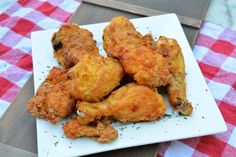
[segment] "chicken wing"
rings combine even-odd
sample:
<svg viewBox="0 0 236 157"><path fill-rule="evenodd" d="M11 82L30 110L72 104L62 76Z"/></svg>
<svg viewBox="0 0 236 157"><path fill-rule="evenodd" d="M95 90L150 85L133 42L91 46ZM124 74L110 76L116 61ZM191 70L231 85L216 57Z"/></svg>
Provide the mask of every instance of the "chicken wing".
<svg viewBox="0 0 236 157"><path fill-rule="evenodd" d="M161 55L153 50L146 41L141 34L136 31L133 25L126 17L119 16L112 19L109 25L104 29L103 38L103 46L108 56L113 57L119 59L119 60L124 68L125 72L132 76L137 83L141 85L145 85L151 87L156 87L163 86L167 84L170 78L170 74L168 64L165 58Z"/></svg>
<svg viewBox="0 0 236 157"><path fill-rule="evenodd" d="M173 108L178 110L180 114L187 115L191 115L192 113L192 108L193 110L191 103L187 100L186 96L185 69L185 65L183 55L180 47L175 39L167 38L163 36L161 36L156 43L156 48L157 52L162 54L163 56L169 60L170 70L172 76L167 86L168 93L170 102L173 107Z"/></svg>
<svg viewBox="0 0 236 157"><path fill-rule="evenodd" d="M92 33L85 29L81 28L76 24L71 23L73 24L66 24L62 25L58 32L54 33L53 37L52 38L52 44L54 51L54 56L62 66L67 68L71 67L77 63L84 54L99 55L99 53L98 49L96 45L96 41L93 40L93 36Z"/></svg>
<svg viewBox="0 0 236 157"><path fill-rule="evenodd" d="M114 141L116 138L117 140L118 135L117 131L111 126L111 122L110 120L108 121L100 120L102 121L96 121L88 125L80 125L76 119L73 119L69 121L64 125L63 124L63 129L66 136L73 139L86 136L86 137L90 137L97 141L101 143L106 143Z"/></svg>
<svg viewBox="0 0 236 157"><path fill-rule="evenodd" d="M81 100L91 102L97 101L101 100L104 96L108 95L115 87L119 85L121 80L123 77L123 69L119 62L115 59L107 57L107 58L101 56L85 55L85 56L81 58L80 62L78 63L73 67L69 70L68 74L71 80L71 92L74 97Z"/></svg>
<svg viewBox="0 0 236 157"><path fill-rule="evenodd" d="M68 115L72 112L74 111L76 103L75 99L70 95L69 90L70 89L66 74L67 70L62 69L54 67L55 68L51 69L46 79L42 84L37 91L36 95L33 96L29 101L27 105L27 110L34 116L45 119L54 124Z"/></svg>
<svg viewBox="0 0 236 157"><path fill-rule="evenodd" d="M163 97L149 88L145 86L138 85L134 83L130 83L129 85L123 86L115 91L111 93L111 95L105 100L101 102L94 103L82 102L77 103L77 111L78 115L77 120L81 125L85 125L90 123L103 117L111 117L121 122L133 122L148 121L152 121L157 119L163 116L166 109L166 106Z"/></svg>

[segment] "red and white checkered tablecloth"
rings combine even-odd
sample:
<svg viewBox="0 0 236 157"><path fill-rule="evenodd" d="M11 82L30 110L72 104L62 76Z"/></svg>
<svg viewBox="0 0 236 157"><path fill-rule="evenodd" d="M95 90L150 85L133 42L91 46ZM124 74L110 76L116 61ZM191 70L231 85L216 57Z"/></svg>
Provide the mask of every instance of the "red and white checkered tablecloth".
<svg viewBox="0 0 236 157"><path fill-rule="evenodd" d="M197 138L181 140L163 143L160 146L160 148L157 153L156 157L236 157L236 31L231 31L233 30L223 28L209 22L205 22L202 26L197 40L193 49L194 55L197 60L203 74L208 84L210 90L212 94L215 99L227 125L227 132L215 135ZM214 122L210 127L214 127Z"/></svg>
<svg viewBox="0 0 236 157"><path fill-rule="evenodd" d="M19 0L8 7L4 12L0 14L0 118L6 110L19 92L25 83L32 73L31 43L30 36L32 31L47 29L57 28L63 23L68 21L72 15L76 10L80 4L80 0Z"/></svg>
<svg viewBox="0 0 236 157"><path fill-rule="evenodd" d="M193 51L210 89L217 103L224 118L227 123L228 131L224 133L211 136L162 143L156 156L159 157L163 156L168 157L202 157L209 156L216 157L220 156L227 157L231 157L236 156L236 71L236 32L231 30L220 27L211 23L205 22L202 27L197 41ZM13 4L0 15L0 100L0 117L4 113L21 89L26 81L32 73L31 45L30 36L30 32L37 30L56 28L60 26L63 22L67 22L80 3L79 0L20 0Z"/></svg>

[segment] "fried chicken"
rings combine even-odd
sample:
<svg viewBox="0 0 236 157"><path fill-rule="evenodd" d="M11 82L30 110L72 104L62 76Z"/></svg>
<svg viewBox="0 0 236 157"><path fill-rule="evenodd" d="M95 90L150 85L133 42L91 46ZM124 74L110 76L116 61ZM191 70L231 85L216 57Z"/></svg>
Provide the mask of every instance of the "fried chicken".
<svg viewBox="0 0 236 157"><path fill-rule="evenodd" d="M96 41L94 39L93 41L93 36L91 32L90 32L86 29L80 28L77 24L71 23L73 24L65 24L61 26L58 32L54 33L54 34L51 41L54 51L54 56L63 67L68 68L69 68L76 64L84 54L99 55L99 53L98 49L96 45Z"/></svg>
<svg viewBox="0 0 236 157"><path fill-rule="evenodd" d="M150 87L154 87L165 86L168 82L171 76L169 70L168 64L165 58L160 54L155 52L149 45L145 39L141 34L136 31L133 25L126 17L119 16L112 19L109 25L104 29L103 38L103 46L108 56L116 58L120 61L126 73L133 77L136 82L141 85L145 85Z"/></svg>
<svg viewBox="0 0 236 157"><path fill-rule="evenodd" d="M111 122L110 120L108 121L106 120L96 121L88 125L80 125L76 119L70 119L64 126L63 124L63 129L66 136L73 139L81 137L90 137L97 141L101 143L106 143L114 141L116 138L117 140L118 135L117 131L111 126Z"/></svg>
<svg viewBox="0 0 236 157"><path fill-rule="evenodd" d="M45 119L52 123L52 124L56 124L57 122L65 117L74 111L76 102L74 98L71 95L69 91L70 87L69 88L69 83L67 80L67 70L58 68L57 67L53 67L50 71L47 77L37 91L36 95L33 96L29 101L27 105L27 110L34 116Z"/></svg>
<svg viewBox="0 0 236 157"><path fill-rule="evenodd" d="M163 116L166 109L166 106L163 97L149 88L145 86L138 85L134 83L130 83L126 86L123 86L115 91L106 99L101 102L94 103L82 102L77 103L77 109L78 117L67 122L63 127L64 132L67 137L72 138L76 138L84 136L91 137L96 141L104 143L111 142L117 138L118 134L116 130L111 126L111 118L115 119L121 122L130 122L151 121L155 120Z"/></svg>
<svg viewBox="0 0 236 157"><path fill-rule="evenodd" d="M94 103L82 102L77 103L77 111L78 115L77 120L79 124L84 125L88 124L103 117L111 117L121 122L133 122L148 121L152 121L157 119L163 116L166 109L166 106L163 97L149 88L145 86L138 85L134 83L130 83L129 85L123 86L115 91L113 91L109 97L101 102Z"/></svg>
<svg viewBox="0 0 236 157"><path fill-rule="evenodd" d="M152 121L162 117L166 110L166 105L163 96L158 93L156 87L165 86L168 92L170 104L182 115L191 115L193 109L191 104L186 98L185 67L183 55L181 49L176 40L161 36L158 41L154 40L151 34L143 35L137 32L133 24L125 17L119 16L112 19L109 25L104 29L103 38L103 45L108 57L100 56L96 43L93 39L92 33L85 29L80 28L77 24L64 24L53 36L51 41L54 51L54 56L63 67L69 69L63 69L54 67L50 72L31 100L27 103L27 110L34 116L45 119L54 124L61 120L74 111L77 111L78 116L68 121L63 127L64 132L66 136L73 139L81 137L89 137L99 142L104 143L111 142L118 138L118 134L111 124L111 120L114 119L122 123L129 122L135 122ZM120 84L123 78L123 85Z"/></svg>
<svg viewBox="0 0 236 157"><path fill-rule="evenodd" d="M167 38L163 36L161 36L156 43L156 48L157 52L162 54L164 57L168 59L170 67L170 71L172 75L172 76L167 86L168 93L170 102L174 109L178 110L180 114L185 115L191 115L192 113L192 108L193 110L191 103L187 100L186 96L185 69L185 65L183 56L182 51L180 47L175 39Z"/></svg>
<svg viewBox="0 0 236 157"><path fill-rule="evenodd" d="M113 89L119 85L121 80L123 77L123 69L119 62L115 59L107 57L88 55L88 54L81 58L80 62L70 69L68 74L71 80L71 92L74 97L81 100L91 102L95 102L100 100L105 96L109 94Z"/></svg>

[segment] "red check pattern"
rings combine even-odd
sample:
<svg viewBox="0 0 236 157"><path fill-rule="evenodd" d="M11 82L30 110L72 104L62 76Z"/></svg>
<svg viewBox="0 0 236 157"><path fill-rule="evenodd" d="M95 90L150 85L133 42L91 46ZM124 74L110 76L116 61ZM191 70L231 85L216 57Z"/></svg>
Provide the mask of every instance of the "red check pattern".
<svg viewBox="0 0 236 157"><path fill-rule="evenodd" d="M211 23L205 22L202 26L200 33L194 47L193 51L196 58L203 74L207 82L212 94L216 101L225 121L227 125L227 132L215 135L207 136L202 137L162 143L158 152L157 153L156 157L236 157L236 32L229 29L225 29L216 25Z"/></svg>
<svg viewBox="0 0 236 157"><path fill-rule="evenodd" d="M58 28L62 23L67 22L80 4L80 0L49 0L45 1L39 0L18 0L18 1L10 5L4 12L0 14L0 81L0 118L6 110L19 92L29 77L32 73L31 41L30 38L31 32L44 29L49 29Z"/></svg>

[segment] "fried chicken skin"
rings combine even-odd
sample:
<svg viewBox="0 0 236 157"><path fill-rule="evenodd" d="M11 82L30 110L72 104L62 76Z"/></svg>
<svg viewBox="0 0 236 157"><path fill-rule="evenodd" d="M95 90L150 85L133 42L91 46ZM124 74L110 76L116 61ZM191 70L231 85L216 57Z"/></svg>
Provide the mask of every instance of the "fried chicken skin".
<svg viewBox="0 0 236 157"><path fill-rule="evenodd" d="M109 97L101 102L94 103L82 102L77 103L77 111L78 115L77 119L80 124L83 125L89 124L90 122L101 119L103 117L111 117L121 122L130 122L151 121L156 120L164 115L166 107L163 97L149 88L145 86L138 85L134 83L130 83L125 86L123 86L115 91L113 91Z"/></svg>
<svg viewBox="0 0 236 157"><path fill-rule="evenodd" d="M110 120L108 121L106 120L96 121L88 125L82 125L76 120L78 119L70 119L64 126L63 124L63 129L66 136L73 139L81 137L90 137L97 141L101 143L106 143L111 142L118 138L118 134L116 130L111 126L111 122Z"/></svg>
<svg viewBox="0 0 236 157"><path fill-rule="evenodd" d="M170 76L170 75L166 60L161 56L153 51L150 47L142 46L135 50L136 51L131 51L122 55L119 60L123 66L126 72L132 76L133 76L134 80L136 80L138 84L143 85L145 85L151 88L156 87L163 86L167 84L169 80Z"/></svg>
<svg viewBox="0 0 236 157"><path fill-rule="evenodd" d="M150 87L154 87L165 86L170 78L170 74L168 64L165 58L160 54L155 52L149 45L145 39L141 34L136 31L133 25L126 17L119 16L112 19L109 25L104 29L103 38L103 46L108 56L113 57L119 59L119 60L124 68L125 72L132 76L137 83L141 85L145 85Z"/></svg>
<svg viewBox="0 0 236 157"><path fill-rule="evenodd" d="M65 117L74 111L76 103L75 99L72 97L69 91L69 83L67 80L67 70L58 68L57 67L53 67L50 71L47 77L40 87L38 89L36 95L33 96L29 101L27 105L27 110L34 116L47 120L53 124L56 124L57 122Z"/></svg>
<svg viewBox="0 0 236 157"><path fill-rule="evenodd" d="M180 47L175 39L167 38L163 36L161 36L156 43L156 48L157 52L161 53L164 57L168 59L170 67L170 71L172 75L172 76L168 83L167 88L168 93L170 102L174 109L178 110L180 114L185 115L191 115L193 109L191 103L187 100L186 96L185 69L185 65L183 56L182 51Z"/></svg>
<svg viewBox="0 0 236 157"><path fill-rule="evenodd" d="M71 80L71 92L74 97L81 100L91 102L95 102L100 100L105 96L109 94L113 89L119 85L124 73L121 64L115 59L108 57L97 56L89 55L85 55L85 56L81 58L80 62L78 63L73 67L69 70L68 74Z"/></svg>
<svg viewBox="0 0 236 157"><path fill-rule="evenodd" d="M93 41L93 36L91 32L90 32L86 29L80 28L77 24L73 23L69 24L65 24L60 27L59 31L53 34L52 40L51 40L54 51L54 56L63 67L68 68L69 68L76 64L84 54L99 55L99 53L98 49L96 45L96 41L94 39Z"/></svg>

